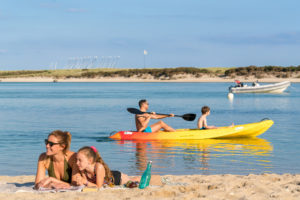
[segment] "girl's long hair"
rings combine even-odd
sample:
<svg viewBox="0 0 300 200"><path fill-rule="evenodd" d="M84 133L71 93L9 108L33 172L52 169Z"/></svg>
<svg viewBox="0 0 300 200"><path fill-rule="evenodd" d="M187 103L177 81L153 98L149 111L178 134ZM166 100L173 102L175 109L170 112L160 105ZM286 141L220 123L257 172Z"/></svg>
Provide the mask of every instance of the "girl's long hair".
<svg viewBox="0 0 300 200"><path fill-rule="evenodd" d="M78 150L78 154L80 152L87 156L87 158L91 158L93 159L93 163L98 162L104 166L105 172L105 178L106 183L111 184L115 183L114 182L114 178L111 172L111 171L108 166L103 160L96 148L94 147L85 146Z"/></svg>

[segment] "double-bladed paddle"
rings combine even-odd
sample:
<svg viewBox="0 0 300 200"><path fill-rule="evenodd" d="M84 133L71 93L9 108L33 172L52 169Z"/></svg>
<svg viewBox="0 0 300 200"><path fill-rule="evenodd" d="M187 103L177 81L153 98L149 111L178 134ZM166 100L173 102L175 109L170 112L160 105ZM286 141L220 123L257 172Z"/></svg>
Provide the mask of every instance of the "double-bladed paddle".
<svg viewBox="0 0 300 200"><path fill-rule="evenodd" d="M184 120L188 121L192 121L196 118L196 114L190 113L182 115L174 115L174 117L182 117ZM127 111L133 114L145 114L143 113L153 114L150 112L143 112L138 109L134 108L127 108ZM169 117L169 114L166 114L156 113L154 114L161 115L168 115Z"/></svg>

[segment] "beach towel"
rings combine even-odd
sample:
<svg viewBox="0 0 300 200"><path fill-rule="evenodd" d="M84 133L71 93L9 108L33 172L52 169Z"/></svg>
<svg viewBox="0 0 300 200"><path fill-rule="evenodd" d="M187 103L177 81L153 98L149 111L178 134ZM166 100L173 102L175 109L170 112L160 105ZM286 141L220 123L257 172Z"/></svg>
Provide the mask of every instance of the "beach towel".
<svg viewBox="0 0 300 200"><path fill-rule="evenodd" d="M71 186L70 188L66 189L58 189L44 188L40 188L37 190L34 189L34 182L22 183L24 184L16 183L12 183L0 182L0 192L3 193L10 193L29 192L34 193L49 192L53 193L60 192L80 192L83 190L84 186Z"/></svg>

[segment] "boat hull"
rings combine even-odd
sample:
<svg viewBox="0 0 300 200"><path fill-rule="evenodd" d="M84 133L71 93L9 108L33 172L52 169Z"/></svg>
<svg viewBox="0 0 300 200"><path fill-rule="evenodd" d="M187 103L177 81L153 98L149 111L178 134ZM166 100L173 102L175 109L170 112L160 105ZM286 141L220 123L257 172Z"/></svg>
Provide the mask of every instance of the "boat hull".
<svg viewBox="0 0 300 200"><path fill-rule="evenodd" d="M130 131L120 131L111 135L109 138L119 140L191 140L208 139L223 138L221 139L234 138L240 138L255 137L263 133L267 130L275 123L271 120L262 120L264 121L254 123L241 125L237 125L232 127L221 127L217 129L209 129L205 130L193 129L177 129L176 132L166 132L162 131L154 133L149 133Z"/></svg>
<svg viewBox="0 0 300 200"><path fill-rule="evenodd" d="M289 81L285 81L283 82L259 86L255 86L239 87L232 87L230 88L230 92L235 93L281 93L285 90L290 86L290 82Z"/></svg>

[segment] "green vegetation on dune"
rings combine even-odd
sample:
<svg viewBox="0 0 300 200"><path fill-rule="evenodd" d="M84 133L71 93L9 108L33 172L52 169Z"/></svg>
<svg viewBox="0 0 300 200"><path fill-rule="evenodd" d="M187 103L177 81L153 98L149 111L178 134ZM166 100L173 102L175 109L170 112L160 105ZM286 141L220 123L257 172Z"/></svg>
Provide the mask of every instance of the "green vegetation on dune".
<svg viewBox="0 0 300 200"><path fill-rule="evenodd" d="M257 78L262 78L266 76L273 76L279 78L287 78L292 77L293 74L298 73L300 72L300 65L296 67L294 66L287 67L275 66L266 66L262 67L252 66L244 67L232 68L225 71L225 75L226 77L237 76L253 76Z"/></svg>
<svg viewBox="0 0 300 200"><path fill-rule="evenodd" d="M8 71L0 71L0 78L15 78L34 77L40 77L59 78L65 78L68 76L76 77L80 77L83 73L88 72L96 72L101 71L105 72L114 71L117 69L107 69L101 68L103 69L68 69L48 70L28 70Z"/></svg>
<svg viewBox="0 0 300 200"><path fill-rule="evenodd" d="M127 78L135 76L138 77L143 78L143 77L148 75L156 79L167 78L172 78L177 75L185 75L187 74L192 75L196 77L201 77L202 74L211 74L212 72L207 69L194 68L190 67L180 67L178 68L171 68L151 69L130 69L124 70L108 71L102 72L104 71L94 72L88 71L84 73L82 73L82 77L90 78L99 77L127 77Z"/></svg>
<svg viewBox="0 0 300 200"><path fill-rule="evenodd" d="M165 78L172 78L177 75L192 75L196 77L200 77L204 74L212 74L221 73L223 74L225 70L221 68L205 68L183 67L176 68L155 68L149 69L151 68L141 69L105 69L101 68L95 69L80 69L58 70L31 70L9 71L0 71L0 78L33 77L46 77L59 79L57 78L86 78L107 77L127 77L127 78L135 76L141 78L145 76L150 76L156 79Z"/></svg>
<svg viewBox="0 0 300 200"><path fill-rule="evenodd" d="M262 78L266 76L271 76L284 78L291 77L296 73L296 77L299 77L300 69L300 65L296 67L292 66L291 67L269 66L258 67L256 66L240 67L232 68L218 67L204 68L188 67L166 68L156 68L134 69L105 69L101 68L93 69L72 69L50 70L30 70L8 71L0 71L0 78L15 78L38 77L46 77L55 79L76 78L88 78L111 77L123 77L128 78L133 77L145 79L149 78L160 79L158 80L178 79L183 78L187 76L191 76L196 78L200 78L204 75L208 75L212 77L228 77L232 78L236 76L242 76L247 77L252 76L258 78Z"/></svg>
<svg viewBox="0 0 300 200"><path fill-rule="evenodd" d="M43 75L42 76L48 73L49 75L51 72L47 70L39 70L35 71L29 70L23 70L21 71L0 71L0 77L2 78L19 77L26 77L39 76Z"/></svg>

